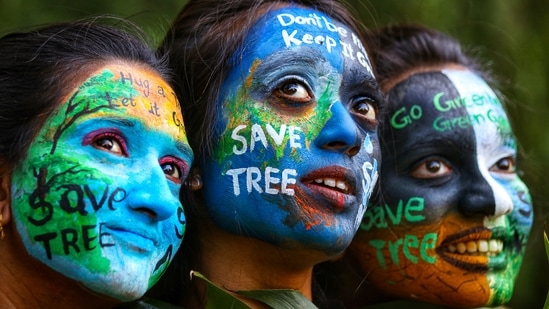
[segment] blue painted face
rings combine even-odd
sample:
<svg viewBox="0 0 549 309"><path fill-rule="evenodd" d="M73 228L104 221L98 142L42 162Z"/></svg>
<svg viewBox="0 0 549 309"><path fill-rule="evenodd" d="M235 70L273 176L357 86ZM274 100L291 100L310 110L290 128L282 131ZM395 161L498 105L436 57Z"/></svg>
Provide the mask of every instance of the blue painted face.
<svg viewBox="0 0 549 309"><path fill-rule="evenodd" d="M235 53L232 60L234 64L220 92L214 135L214 155L201 166L203 172L206 207L214 222L228 232L249 236L286 248L307 248L332 254L340 252L348 245L356 231L377 177L380 153L377 135L378 108L382 99L364 48L359 39L348 28L319 12L295 6L291 6L267 13L251 29L244 43Z"/></svg>
<svg viewBox="0 0 549 309"><path fill-rule="evenodd" d="M31 146L25 159L15 167L12 180L12 198L15 223L28 253L48 266L96 292L125 301L139 298L157 281L168 265L181 242L185 228L185 217L178 197L182 181L187 176L193 155L186 138L179 105L171 89L157 74L128 65L107 65L93 74L70 95L47 120Z"/></svg>

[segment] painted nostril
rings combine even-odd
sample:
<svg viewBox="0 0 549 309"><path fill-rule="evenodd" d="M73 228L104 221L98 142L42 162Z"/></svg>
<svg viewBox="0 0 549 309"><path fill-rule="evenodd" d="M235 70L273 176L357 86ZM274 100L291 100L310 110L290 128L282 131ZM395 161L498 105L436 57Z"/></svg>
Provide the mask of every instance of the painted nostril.
<svg viewBox="0 0 549 309"><path fill-rule="evenodd" d="M148 208L142 207L134 209L137 212L142 213L146 215L152 219L156 219L157 217L157 213Z"/></svg>
<svg viewBox="0 0 549 309"><path fill-rule="evenodd" d="M339 149L346 147L346 143L339 141L333 141L335 142L331 142L326 145L326 148Z"/></svg>
<svg viewBox="0 0 549 309"><path fill-rule="evenodd" d="M350 148L346 151L347 152L345 153L351 157L355 156L356 155L357 155L360 150L360 147L356 146Z"/></svg>

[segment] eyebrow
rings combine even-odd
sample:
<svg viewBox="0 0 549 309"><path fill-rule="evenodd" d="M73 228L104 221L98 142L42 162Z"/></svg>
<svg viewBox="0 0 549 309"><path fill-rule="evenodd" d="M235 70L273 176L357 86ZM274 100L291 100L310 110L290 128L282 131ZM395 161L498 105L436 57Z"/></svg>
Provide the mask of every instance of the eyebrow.
<svg viewBox="0 0 549 309"><path fill-rule="evenodd" d="M110 118L104 119L104 121L108 122L121 126L128 127L130 128L135 127L135 123L129 119L116 117L112 117Z"/></svg>
<svg viewBox="0 0 549 309"><path fill-rule="evenodd" d="M126 127L131 128L135 127L136 125L134 121L124 118L117 117L113 117L103 120L117 125ZM192 156L192 151L189 145L185 143L180 140L174 138L175 142L175 147L182 153L189 156Z"/></svg>
<svg viewBox="0 0 549 309"><path fill-rule="evenodd" d="M189 145L185 143L180 140L176 140L175 146L180 152L185 154L189 156L193 155L191 149Z"/></svg>

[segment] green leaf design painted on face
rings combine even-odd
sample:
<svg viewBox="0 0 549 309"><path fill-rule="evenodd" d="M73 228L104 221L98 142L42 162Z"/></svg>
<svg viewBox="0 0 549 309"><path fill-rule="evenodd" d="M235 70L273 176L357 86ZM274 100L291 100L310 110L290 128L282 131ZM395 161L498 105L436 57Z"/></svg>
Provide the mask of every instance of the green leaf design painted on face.
<svg viewBox="0 0 549 309"><path fill-rule="evenodd" d="M286 114L277 112L275 107L269 107L269 102L259 102L250 97L249 90L246 85L242 86L233 97L227 99L223 104L224 114L229 118L227 126L221 136L219 150L216 156L217 162L222 162L229 156L233 155L233 151L234 141L232 137L232 133L235 128L240 125L246 125L246 128L239 131L239 135L246 137L247 141L250 143L252 132L251 126L258 123L264 130L267 124L272 126L274 130L278 132L283 125L297 127L304 136L303 145L308 149L310 144L320 132L332 115L330 108L332 103L338 101L337 94L331 86L338 83L339 75L328 76L323 77L319 83L324 89L318 98L313 111L307 112L305 116L296 114ZM268 136L267 139L268 147L274 149L276 159L283 157L287 146L288 146L289 134L285 134L280 146L274 145ZM290 155L297 155L296 151ZM299 160L299 155L295 157Z"/></svg>

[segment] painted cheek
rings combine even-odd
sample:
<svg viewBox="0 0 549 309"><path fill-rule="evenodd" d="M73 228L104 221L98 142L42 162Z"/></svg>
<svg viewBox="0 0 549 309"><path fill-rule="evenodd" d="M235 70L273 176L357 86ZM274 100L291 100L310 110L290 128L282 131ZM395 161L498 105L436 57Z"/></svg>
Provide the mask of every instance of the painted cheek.
<svg viewBox="0 0 549 309"><path fill-rule="evenodd" d="M361 268L368 277L372 284L389 294L409 298L411 294L418 300L431 302L437 304L446 304L451 303L456 306L471 307L487 304L490 295L486 276L480 273L467 272L460 269L456 273L456 266L450 264L439 256L436 251L441 241L447 236L461 231L463 224L456 216L448 217L443 222L430 225L421 224L423 212L411 210L420 205L418 197L401 203L401 208L395 208L391 210L384 206L371 213L372 207L367 212L361 230L357 234L348 252L361 262ZM476 262L487 266L488 260L484 257L484 263L480 258L476 258ZM453 226L459 226L458 230L444 229ZM399 288L395 290L394 285L398 284Z"/></svg>
<svg viewBox="0 0 549 309"><path fill-rule="evenodd" d="M510 213L513 209L513 202L511 197L505 187L493 178L487 170L481 167L481 173L492 189L494 199L495 203L495 211L493 215L495 217L501 216ZM479 164L483 164L480 161Z"/></svg>

